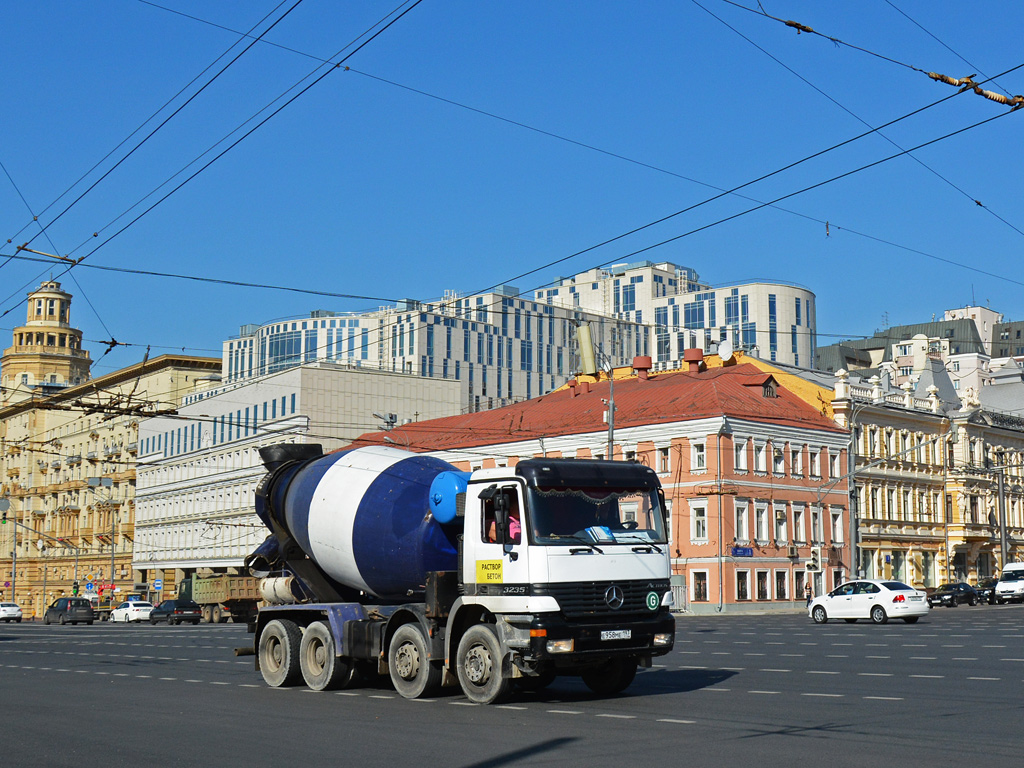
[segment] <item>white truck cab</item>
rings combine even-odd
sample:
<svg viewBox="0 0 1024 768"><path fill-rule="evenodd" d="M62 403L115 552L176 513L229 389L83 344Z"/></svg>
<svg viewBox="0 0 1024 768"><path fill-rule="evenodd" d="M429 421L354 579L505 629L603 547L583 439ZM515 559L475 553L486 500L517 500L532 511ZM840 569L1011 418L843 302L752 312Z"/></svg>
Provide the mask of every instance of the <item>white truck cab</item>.
<svg viewBox="0 0 1024 768"><path fill-rule="evenodd" d="M1024 601L1024 562L1005 564L995 588L995 598L997 603Z"/></svg>

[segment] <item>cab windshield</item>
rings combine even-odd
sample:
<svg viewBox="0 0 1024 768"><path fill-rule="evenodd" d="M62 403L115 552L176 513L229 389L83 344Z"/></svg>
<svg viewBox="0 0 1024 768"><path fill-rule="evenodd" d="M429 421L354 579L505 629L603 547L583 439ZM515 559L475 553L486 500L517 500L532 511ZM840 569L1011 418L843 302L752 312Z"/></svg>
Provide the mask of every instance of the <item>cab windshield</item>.
<svg viewBox="0 0 1024 768"><path fill-rule="evenodd" d="M534 487L527 489L533 543L545 545L568 545L581 542L589 544L667 544L664 515L658 494L647 489L626 489L556 488Z"/></svg>
<svg viewBox="0 0 1024 768"><path fill-rule="evenodd" d="M1024 570L1008 570L1003 571L1001 575L1001 580L1005 582L1009 582L1021 580L1024 580Z"/></svg>

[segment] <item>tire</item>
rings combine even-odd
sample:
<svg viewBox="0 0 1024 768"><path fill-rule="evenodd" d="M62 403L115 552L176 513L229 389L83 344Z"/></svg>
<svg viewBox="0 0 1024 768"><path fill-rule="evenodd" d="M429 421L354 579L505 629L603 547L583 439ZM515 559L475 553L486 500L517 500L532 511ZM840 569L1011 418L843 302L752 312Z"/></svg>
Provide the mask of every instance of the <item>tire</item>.
<svg viewBox="0 0 1024 768"><path fill-rule="evenodd" d="M635 659L620 658L611 660L600 667L583 672L581 676L584 683L592 692L602 696L612 695L622 692L632 683L637 671L637 663Z"/></svg>
<svg viewBox="0 0 1024 768"><path fill-rule="evenodd" d="M958 607L959 603L956 598L954 598L949 602L949 607L954 608Z"/></svg>
<svg viewBox="0 0 1024 768"><path fill-rule="evenodd" d="M44 616L43 621L44 625L50 625L51 621L48 614L44 614Z"/></svg>
<svg viewBox="0 0 1024 768"><path fill-rule="evenodd" d="M202 620L207 623L213 623L211 606L205 605L202 609Z"/></svg>
<svg viewBox="0 0 1024 768"><path fill-rule="evenodd" d="M907 617L903 618L903 621L908 624L912 624L917 623L919 617L915 616L911 617Z"/></svg>
<svg viewBox="0 0 1024 768"><path fill-rule="evenodd" d="M502 657L501 646L493 626L486 624L478 624L469 628L460 640L457 653L457 674L462 690L469 700L479 704L496 704L507 698L512 688L512 680L502 676Z"/></svg>
<svg viewBox="0 0 1024 768"><path fill-rule="evenodd" d="M514 687L518 690L528 692L538 692L545 689L553 682L557 675L556 671L553 666L545 666L537 671L537 675L533 676L524 676L513 680Z"/></svg>
<svg viewBox="0 0 1024 768"><path fill-rule="evenodd" d="M969 600L969 605L973 607L978 605L979 601L978 597L972 596L971 596Z"/></svg>
<svg viewBox="0 0 1024 768"><path fill-rule="evenodd" d="M887 623L888 617L883 607L879 605L876 605L872 608L870 616L872 623L880 625Z"/></svg>
<svg viewBox="0 0 1024 768"><path fill-rule="evenodd" d="M284 619L275 619L267 624L259 638L258 657L261 673L266 683L272 687L282 687L295 685L302 678L299 663L299 650L301 639L301 632L294 622Z"/></svg>
<svg viewBox="0 0 1024 768"><path fill-rule="evenodd" d="M150 620L150 624L155 626L158 623L156 618L151 617ZM171 622L168 619L169 623Z"/></svg>
<svg viewBox="0 0 1024 768"><path fill-rule="evenodd" d="M18 618L14 620L16 623L20 623L22 622L22 618Z"/></svg>
<svg viewBox="0 0 1024 768"><path fill-rule="evenodd" d="M388 652L388 664L391 681L396 691L406 699L415 699L436 694L441 687L442 669L440 665L431 661L427 641L419 624L409 623L399 627L391 639Z"/></svg>
<svg viewBox="0 0 1024 768"><path fill-rule="evenodd" d="M814 607L812 611L812 618L816 624L826 624L828 621L827 613L823 606L819 605Z"/></svg>
<svg viewBox="0 0 1024 768"><path fill-rule="evenodd" d="M322 691L345 687L353 678L353 665L349 659L337 656L334 640L329 625L323 621L316 621L309 625L303 633L299 647L299 663L302 676L309 688L315 691Z"/></svg>
<svg viewBox="0 0 1024 768"><path fill-rule="evenodd" d="M67 622L67 618L65 614L60 614L59 620L59 624L64 626Z"/></svg>
<svg viewBox="0 0 1024 768"><path fill-rule="evenodd" d="M225 619L222 613L220 606L213 606L211 610L211 622L216 624L223 623Z"/></svg>

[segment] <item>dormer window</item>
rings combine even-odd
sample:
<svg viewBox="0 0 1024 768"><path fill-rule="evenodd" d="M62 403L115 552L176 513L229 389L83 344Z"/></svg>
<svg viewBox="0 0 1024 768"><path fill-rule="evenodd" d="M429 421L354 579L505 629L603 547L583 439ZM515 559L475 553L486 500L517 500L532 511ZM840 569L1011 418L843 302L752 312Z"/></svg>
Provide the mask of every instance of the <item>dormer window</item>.
<svg viewBox="0 0 1024 768"><path fill-rule="evenodd" d="M764 383L762 389L762 396L765 398L776 398L776 387L774 379L770 379Z"/></svg>

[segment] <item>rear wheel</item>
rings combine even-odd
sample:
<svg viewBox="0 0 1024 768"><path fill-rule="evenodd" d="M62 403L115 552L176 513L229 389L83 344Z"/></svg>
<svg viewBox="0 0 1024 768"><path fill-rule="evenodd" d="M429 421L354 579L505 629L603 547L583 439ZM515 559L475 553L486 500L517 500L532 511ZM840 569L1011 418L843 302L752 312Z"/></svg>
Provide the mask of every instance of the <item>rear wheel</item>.
<svg viewBox="0 0 1024 768"><path fill-rule="evenodd" d="M353 674L353 665L349 659L337 656L331 630L325 621L318 621L309 625L303 633L299 647L299 663L302 676L309 688L316 691L329 690L344 687L351 681Z"/></svg>
<svg viewBox="0 0 1024 768"><path fill-rule="evenodd" d="M430 661L427 641L419 624L409 624L401 625L395 633L389 645L388 662L390 677L397 692L405 698L415 699L425 695L433 695L440 687L442 675L441 666Z"/></svg>
<svg viewBox="0 0 1024 768"><path fill-rule="evenodd" d="M511 679L502 677L502 662L501 647L494 628L487 624L478 624L469 628L460 641L457 654L457 673L462 690L470 701L481 704L490 704L499 703L507 697L511 689Z"/></svg>
<svg viewBox="0 0 1024 768"><path fill-rule="evenodd" d="M202 620L207 623L212 623L213 620L211 606L207 605L202 607Z"/></svg>
<svg viewBox="0 0 1024 768"><path fill-rule="evenodd" d="M583 682L590 690L599 695L610 695L620 693L630 685L635 677L637 669L637 663L635 659L620 658L611 660L605 664L597 668L585 671L582 675Z"/></svg>
<svg viewBox="0 0 1024 768"><path fill-rule="evenodd" d="M827 611L820 605L814 608L812 612L812 617L815 623L820 624L825 624L828 620Z"/></svg>
<svg viewBox="0 0 1024 768"><path fill-rule="evenodd" d="M299 661L299 648L301 640L301 632L295 623L286 619L275 619L267 624L259 639L258 656L261 673L266 683L274 688L295 685L301 677Z"/></svg>
<svg viewBox="0 0 1024 768"><path fill-rule="evenodd" d="M213 606L211 612L211 619L212 623L218 624L223 622L224 620L220 606Z"/></svg>
<svg viewBox="0 0 1024 768"><path fill-rule="evenodd" d="M879 605L877 605L872 608L870 616L873 623L878 624L884 624L888 621L888 617L883 607Z"/></svg>

